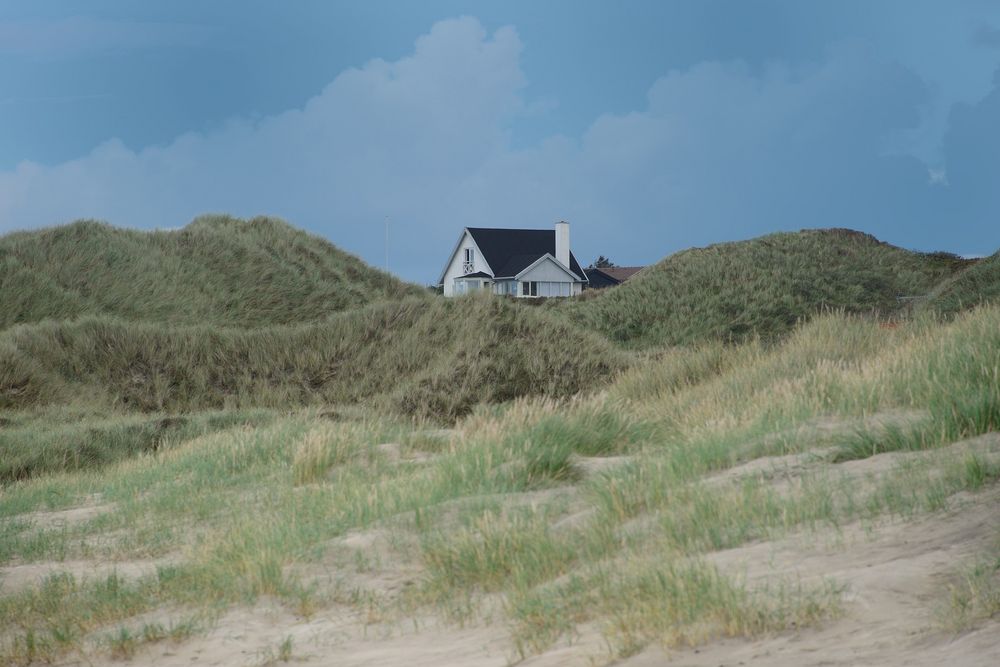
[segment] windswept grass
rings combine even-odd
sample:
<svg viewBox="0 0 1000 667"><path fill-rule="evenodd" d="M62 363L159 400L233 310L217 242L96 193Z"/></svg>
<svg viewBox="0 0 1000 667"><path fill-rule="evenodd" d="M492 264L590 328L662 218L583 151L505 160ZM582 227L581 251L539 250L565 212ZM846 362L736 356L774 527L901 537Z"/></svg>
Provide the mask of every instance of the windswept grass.
<svg viewBox="0 0 1000 667"><path fill-rule="evenodd" d="M604 340L536 309L524 309L487 295L453 300L412 299L366 307L334 315L322 323L243 330L208 327L171 327L88 318L72 323L46 323L16 327L0 334L0 409L23 409L41 405L74 404L105 409L178 412L222 408L280 408L365 402L392 411L449 420L467 413L478 403L507 401L522 395L566 397L609 381L629 360Z"/></svg>
<svg viewBox="0 0 1000 667"><path fill-rule="evenodd" d="M321 238L296 229L278 219L259 217L247 221L227 216L201 216L181 230L144 232L88 221L36 231L12 233L0 237L0 292L3 296L0 312L0 330L22 323L96 317L176 325L206 325L252 327L320 321L336 312L382 300L422 296L424 291L369 266Z"/></svg>
<svg viewBox="0 0 1000 667"><path fill-rule="evenodd" d="M952 315L984 303L1000 301L1000 251L989 257L976 262L950 279L944 281L932 291L927 299L917 304L918 309L932 311L945 315Z"/></svg>
<svg viewBox="0 0 1000 667"><path fill-rule="evenodd" d="M751 240L681 251L642 271L622 286L604 291L599 297L560 305L573 321L628 346L646 348L657 345L699 344L713 339L740 343L756 336L770 342L791 332L796 324L827 310L888 315L901 309L897 296L926 296L940 282L972 263L944 253L920 254L897 248L858 232L833 229L774 234Z"/></svg>
<svg viewBox="0 0 1000 667"><path fill-rule="evenodd" d="M524 658L550 647L558 638L572 632L577 625L600 619L604 636L616 657L630 656L655 641L668 646L698 645L722 637L751 637L792 627L806 627L839 612L839 589L832 583L811 589L785 584L769 589L765 587L753 588L700 560L691 560L680 554L661 552L623 565L601 566L583 576L575 575L513 597L510 612L515 621L514 632L517 654Z"/></svg>
<svg viewBox="0 0 1000 667"><path fill-rule="evenodd" d="M0 429L0 485L46 473L100 468L114 462L142 454L151 454L207 433L243 425L262 425L273 419L273 413L263 410L223 411L200 413L187 416L121 414L110 415L69 410L50 409L32 413L21 413Z"/></svg>
<svg viewBox="0 0 1000 667"><path fill-rule="evenodd" d="M993 545L993 549L977 557L974 562L961 568L956 574L955 581L951 584L948 602L939 612L943 626L952 631L959 632L968 630L985 620L1000 614L1000 554L1000 540Z"/></svg>
<svg viewBox="0 0 1000 667"><path fill-rule="evenodd" d="M153 576L117 582L121 611L106 612L109 593L101 577L54 588L36 587L7 598L0 608L0 626L16 627L3 657L24 656L28 646L52 646L50 656L88 647L94 632L129 650L141 648L135 614L172 605L189 614L205 608L219 610L270 595L293 609L320 607L331 600L378 609L380 618L432 609L469 622L481 613L501 614L511 628L514 652L523 657L542 650L585 626L599 629L614 655L628 655L655 641L671 646L730 636L750 636L820 622L842 608L836 581L807 586L779 576L749 582L712 564L712 552L782 535L948 509L957 491L980 492L1000 477L1000 463L987 450L936 451L943 444L995 429L1000 347L1000 309L988 306L943 323L922 316L890 330L862 318L837 313L814 318L777 346L754 340L736 348L713 344L649 354L603 391L570 398L525 396L496 405L477 405L446 434L430 435L430 427L359 408L322 418L320 407L272 416L266 422L195 433L165 448L92 471L40 477L10 484L0 499L4 561L175 556ZM402 561L421 572L411 585L391 593L363 589L321 591L303 574L320 562L347 578L361 570L364 563ZM33 526L25 511L69 506L80 497L100 497L108 513L79 525L56 530ZM840 474L832 461L889 450L920 452L880 474L856 478ZM761 474L724 474L759 456L801 455L797 477L783 487ZM517 327L523 312L496 301L467 299L446 307L496 315L501 325ZM384 554L351 549L345 536L392 534ZM871 442L890 442L894 432L927 436L844 455L859 432ZM496 357L491 372L526 378L507 357ZM610 465L597 470L579 465L587 457L604 457ZM456 359L450 359L428 372L451 373ZM24 428L22 413L13 413L12 428ZM25 617L23 608L50 610ZM96 535L114 536L95 547Z"/></svg>

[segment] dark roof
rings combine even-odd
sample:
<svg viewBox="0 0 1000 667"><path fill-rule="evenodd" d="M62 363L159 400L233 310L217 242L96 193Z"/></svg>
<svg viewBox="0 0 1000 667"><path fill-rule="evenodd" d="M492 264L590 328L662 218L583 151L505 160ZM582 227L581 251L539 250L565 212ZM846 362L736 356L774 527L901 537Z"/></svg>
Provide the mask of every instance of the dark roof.
<svg viewBox="0 0 1000 667"><path fill-rule="evenodd" d="M598 289L616 286L622 282L610 277L598 269L592 268L584 269L588 279L588 287L592 289Z"/></svg>
<svg viewBox="0 0 1000 667"><path fill-rule="evenodd" d="M478 272L472 273L461 276L458 278L492 278L494 277L485 272L480 271Z"/></svg>
<svg viewBox="0 0 1000 667"><path fill-rule="evenodd" d="M645 267L598 267L600 268L590 269L587 271L598 271L619 282L623 282L626 281Z"/></svg>
<svg viewBox="0 0 1000 667"><path fill-rule="evenodd" d="M555 256L555 230L479 228L470 228L469 231L496 277L513 277L547 253ZM583 280L585 275L571 251L569 269Z"/></svg>
<svg viewBox="0 0 1000 667"><path fill-rule="evenodd" d="M591 288L602 288L616 286L626 281L645 267L604 267L600 268L592 267L587 267L585 271Z"/></svg>

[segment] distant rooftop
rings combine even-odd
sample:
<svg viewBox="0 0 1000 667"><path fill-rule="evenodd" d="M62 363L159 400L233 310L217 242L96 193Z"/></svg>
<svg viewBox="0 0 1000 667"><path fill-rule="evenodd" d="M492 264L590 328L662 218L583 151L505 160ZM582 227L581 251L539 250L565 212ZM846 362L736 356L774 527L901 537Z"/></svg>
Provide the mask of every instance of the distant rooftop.
<svg viewBox="0 0 1000 667"><path fill-rule="evenodd" d="M630 278L646 267L639 266L625 267L617 267L598 267L591 269L587 269L588 272L593 271L599 271L605 275L617 281L622 282Z"/></svg>

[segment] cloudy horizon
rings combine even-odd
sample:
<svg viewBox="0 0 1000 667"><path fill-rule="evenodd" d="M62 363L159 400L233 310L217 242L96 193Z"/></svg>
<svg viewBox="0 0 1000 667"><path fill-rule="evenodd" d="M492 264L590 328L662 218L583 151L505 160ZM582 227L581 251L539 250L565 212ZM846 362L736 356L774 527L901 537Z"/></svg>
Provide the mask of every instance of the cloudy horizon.
<svg viewBox="0 0 1000 667"><path fill-rule="evenodd" d="M494 8L468 16L449 3L429 4L390 30L379 16L338 16L341 33L364 32L340 51L323 51L323 40L290 26L282 39L313 44L301 54L289 46L280 67L243 59L235 33L252 42L256 24L235 26L229 17L156 16L0 15L0 61L8 64L0 117L9 132L0 147L0 233L93 218L132 228L177 228L200 214L276 215L380 266L384 263L385 221L390 225L390 269L419 284L433 282L464 226L547 227L560 218L572 222L574 252L584 263L602 254L621 264L647 264L684 248L803 228L849 227L907 248L987 256L1000 246L1000 9L976 1L939 8L930 3L882 3L876 19L853 16L864 4L846 3L815 18L787 3L760 3L758 16L740 32L735 2L659 5L636 2L573 14L571 5L553 3L536 14L520 3L506 14ZM282 84L299 65L310 75ZM579 36L553 32L563 25L578 28ZM705 15L708 4L733 14ZM702 41L682 43L690 30ZM319 21L320 15L287 19Z"/></svg>

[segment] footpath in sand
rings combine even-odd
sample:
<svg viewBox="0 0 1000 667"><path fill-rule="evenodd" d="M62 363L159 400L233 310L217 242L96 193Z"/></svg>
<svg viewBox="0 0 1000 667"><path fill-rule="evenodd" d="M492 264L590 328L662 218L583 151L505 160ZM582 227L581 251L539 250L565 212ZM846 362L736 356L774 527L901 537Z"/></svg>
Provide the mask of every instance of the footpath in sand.
<svg viewBox="0 0 1000 667"><path fill-rule="evenodd" d="M611 661L597 632L584 630L570 645L564 642L520 664L544 667L611 663L632 667L680 666L705 667L752 665L783 667L855 665L1000 666L1000 619L987 620L973 629L957 634L943 628L939 619L958 571L996 544L1000 523L1000 487L974 494L959 494L951 510L867 527L856 523L830 535L806 532L773 541L761 542L710 554L709 559L725 571L763 582L773 576L798 577L804 584L830 578L844 587L843 614L821 625L751 640L727 639L697 647L669 651L653 646L633 658ZM154 646L135 659L145 664L167 666L192 665L267 664L284 638L292 637L294 663L314 665L446 666L511 664L514 658L502 620L492 625L475 624L461 628L431 620L385 625L368 625L355 609L327 609L304 621L276 607L260 606L228 613L207 634L180 645ZM867 465L875 469L885 463L873 459Z"/></svg>
<svg viewBox="0 0 1000 667"><path fill-rule="evenodd" d="M742 665L789 667L856 665L982 667L1000 666L1000 618L958 635L942 629L936 617L941 605L946 603L955 569L990 547L1000 527L1000 488L964 498L960 508L911 521L882 525L872 534L860 526L846 527L833 544L821 544L813 533L714 553L710 558L726 571L744 573L751 581L775 575L798 575L805 582L829 577L846 587L843 615L819 626L753 640L724 640L693 648L665 651L657 646L615 664L631 667L734 667ZM251 665L268 663L285 637L292 637L294 664L405 667L508 665L513 659L503 624L460 628L431 621L387 627L366 626L356 610L324 610L308 620L298 619L277 606L264 605L228 613L207 634L178 645L165 644L149 648L135 659L137 663L162 666L201 665ZM520 664L542 667L603 664L607 659L600 638L584 634L571 645L561 644Z"/></svg>
<svg viewBox="0 0 1000 667"><path fill-rule="evenodd" d="M745 573L750 580L766 578L777 573L801 577L804 582L828 578L846 586L843 617L823 623L821 627L785 633L756 640L722 640L704 646L667 652L657 647L620 663L629 667L652 667L660 665L695 667L753 665L783 667L880 665L891 666L1000 666L1000 619L993 619L972 630L958 635L942 629L937 616L949 599L949 588L957 569L995 545L1000 522L1000 489L962 498L961 508L907 522L882 525L871 535L859 525L847 527L834 545L817 544L815 536L761 543L715 553L710 558L725 570Z"/></svg>
<svg viewBox="0 0 1000 667"><path fill-rule="evenodd" d="M765 583L772 577L797 579L808 585L831 579L843 588L842 614L819 625L752 639L725 639L694 647L668 650L653 645L637 655L616 661L608 655L598 627L581 628L577 636L519 664L542 667L613 664L634 667L840 666L854 665L983 667L1000 665L1000 618L987 619L960 633L946 629L941 620L960 571L995 548L1000 530L1000 485L974 493L960 493L949 501L949 509L906 519L886 519L874 525L858 522L824 532L806 531L708 554L709 562L752 583ZM399 621L374 621L353 605L326 606L308 618L293 615L286 606L264 599L253 606L232 609L207 625L206 630L179 642L164 641L141 647L131 663L167 667L186 665L269 665L288 664L405 667L507 665L516 661L505 622L499 613L492 623L473 621L462 627L429 617ZM813 455L756 460L725 473L732 479L745 473L766 477L779 489L816 465L837 468L862 484L864 474L881 474L903 459L922 453L893 453L831 466ZM85 570L87 563L14 564L0 570L6 592L30 584L53 569ZM391 587L404 586L421 572L386 556L378 585ZM31 517L40 523L59 521L67 524L94 516L105 508L99 506ZM84 657L66 656L60 665L121 665L123 661L101 653ZM996 454L1000 440L992 435L952 446L958 448L976 447L984 456ZM156 564L145 562L114 562L115 570L127 576L139 576ZM376 530L365 540L353 534L343 538L344 545L374 550L383 530ZM161 610L148 618L167 625L171 610ZM289 646L289 655L281 655L282 644Z"/></svg>

